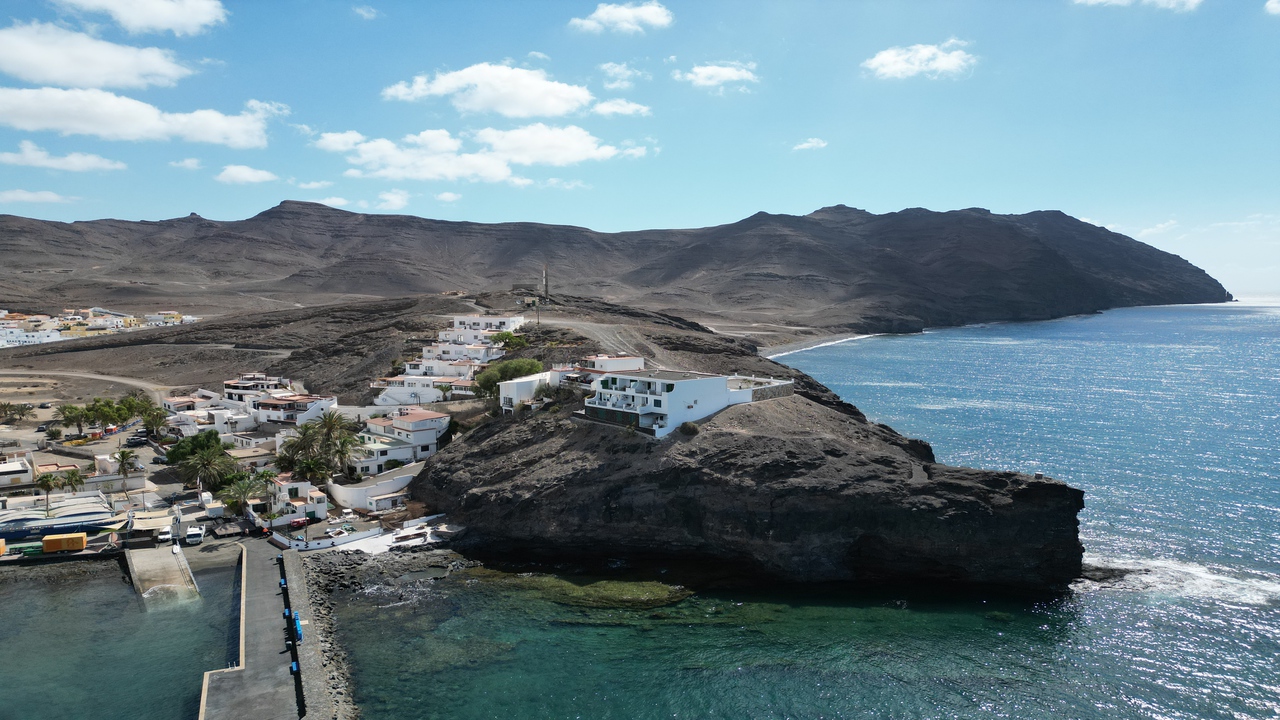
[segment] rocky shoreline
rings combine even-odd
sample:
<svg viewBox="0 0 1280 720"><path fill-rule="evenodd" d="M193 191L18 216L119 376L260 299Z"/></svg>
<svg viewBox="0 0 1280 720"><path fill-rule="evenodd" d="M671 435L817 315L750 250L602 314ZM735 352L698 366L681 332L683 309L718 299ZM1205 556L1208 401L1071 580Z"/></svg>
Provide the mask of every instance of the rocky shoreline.
<svg viewBox="0 0 1280 720"><path fill-rule="evenodd" d="M444 574L459 569L474 567L480 565L449 550L414 548L377 555L370 555L357 551L337 551L307 556L304 560L307 587L313 614L310 630L320 645L323 665L328 672L326 684L334 709L333 720L359 720L361 713L354 700L354 688L348 654L337 639L334 612L334 594L339 591L358 592L369 586L382 584L410 573L439 570Z"/></svg>

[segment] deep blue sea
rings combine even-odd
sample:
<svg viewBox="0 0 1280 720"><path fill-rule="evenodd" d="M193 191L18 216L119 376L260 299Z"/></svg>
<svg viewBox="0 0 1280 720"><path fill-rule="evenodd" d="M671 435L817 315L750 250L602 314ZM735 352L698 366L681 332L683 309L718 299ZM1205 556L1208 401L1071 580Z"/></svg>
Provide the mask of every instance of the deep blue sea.
<svg viewBox="0 0 1280 720"><path fill-rule="evenodd" d="M779 357L827 384L874 419L931 442L940 462L1045 473L1086 490L1081 532L1089 563L1139 570L1116 585L1078 584L1069 596L1050 602L938 597L833 596L793 590L706 593L651 610L590 606L545 586L466 575L380 588L347 599L338 606L339 631L353 659L357 698L367 720L435 718L1280 718L1280 307L1234 305L1129 309L1050 322L969 327L902 337L873 337Z"/></svg>

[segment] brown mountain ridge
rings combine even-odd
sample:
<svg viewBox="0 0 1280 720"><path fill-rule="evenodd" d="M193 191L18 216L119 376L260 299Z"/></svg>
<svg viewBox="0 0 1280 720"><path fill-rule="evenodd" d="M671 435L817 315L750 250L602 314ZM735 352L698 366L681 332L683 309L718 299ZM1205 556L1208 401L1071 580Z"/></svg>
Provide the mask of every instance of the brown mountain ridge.
<svg viewBox="0 0 1280 720"><path fill-rule="evenodd" d="M1044 319L1123 306L1227 301L1231 296L1219 282L1181 258L1053 210L1005 216L978 209L937 212L916 208L880 215L839 205L798 216L759 213L736 223L708 228L602 233L579 227L521 223L487 224L348 212L313 203L288 201L246 220L221 222L195 216L155 222L108 220L64 223L0 215L0 307L48 308L90 304L129 310L171 306L199 314L275 309L350 300L449 291L484 292L537 281L546 264L553 289L710 322L808 327L828 332L891 332L986 321Z"/></svg>

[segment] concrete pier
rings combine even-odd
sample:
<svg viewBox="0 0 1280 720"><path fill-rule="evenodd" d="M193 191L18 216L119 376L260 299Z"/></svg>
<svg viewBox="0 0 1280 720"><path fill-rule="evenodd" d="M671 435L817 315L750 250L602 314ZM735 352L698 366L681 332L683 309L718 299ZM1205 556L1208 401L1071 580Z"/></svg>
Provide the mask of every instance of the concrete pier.
<svg viewBox="0 0 1280 720"><path fill-rule="evenodd" d="M126 561L134 587L146 603L196 598L199 594L198 585L181 549L176 554L172 550L173 546L164 545L153 548L126 549Z"/></svg>
<svg viewBox="0 0 1280 720"><path fill-rule="evenodd" d="M281 552L263 540L253 539L242 542L241 593L240 664L236 667L206 673L198 720L245 720L249 718L329 718L334 713L325 688L318 643L306 633L311 615L301 564L296 551ZM303 636L302 644L293 643L292 620L285 617L286 609L299 615Z"/></svg>

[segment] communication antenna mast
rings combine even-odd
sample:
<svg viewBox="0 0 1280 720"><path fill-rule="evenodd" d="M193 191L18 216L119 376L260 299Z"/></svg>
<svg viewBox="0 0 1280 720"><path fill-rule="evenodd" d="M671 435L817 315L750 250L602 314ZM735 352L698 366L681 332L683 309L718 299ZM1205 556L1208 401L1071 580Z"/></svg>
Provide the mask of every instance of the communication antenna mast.
<svg viewBox="0 0 1280 720"><path fill-rule="evenodd" d="M543 272L543 298L549 298L549 284L548 279L547 264L544 263Z"/></svg>

